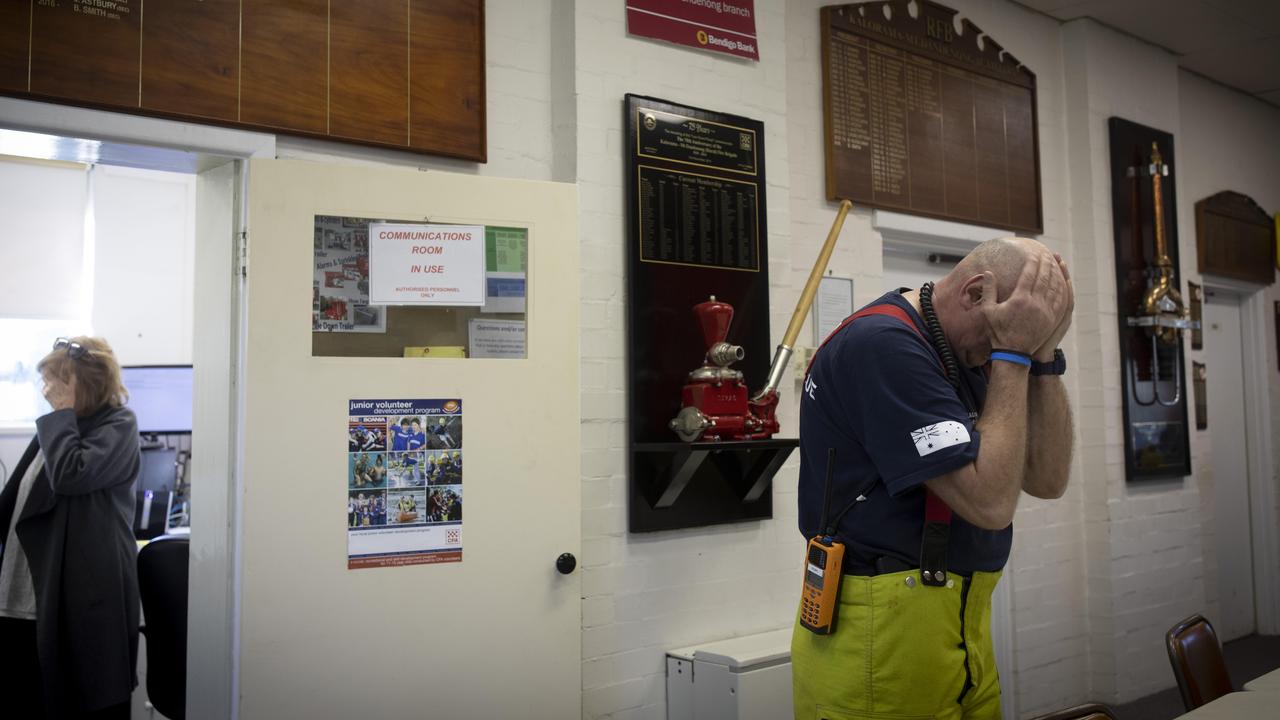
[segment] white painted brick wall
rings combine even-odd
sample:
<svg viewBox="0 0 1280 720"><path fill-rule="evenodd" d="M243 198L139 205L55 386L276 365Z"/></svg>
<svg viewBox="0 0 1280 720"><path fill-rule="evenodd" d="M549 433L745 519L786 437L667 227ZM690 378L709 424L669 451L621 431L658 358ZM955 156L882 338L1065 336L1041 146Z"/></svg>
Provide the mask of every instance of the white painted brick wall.
<svg viewBox="0 0 1280 720"><path fill-rule="evenodd" d="M1224 132L1214 105L1180 99L1180 91L1192 83L1169 54L1084 20L1064 26L1064 63L1067 69L1068 127L1077 258L1090 263L1090 274L1078 273L1078 339L1083 347L1080 421L1087 477L1098 479L1085 489L1086 546L1093 695L1121 703L1174 685L1160 641L1170 625L1190 613L1216 611L1216 570L1212 539L1212 483L1206 434L1191 431L1192 478L1129 486L1124 482L1119 400L1119 354L1115 339L1114 297L1107 117L1116 115L1173 133L1177 164L1179 245L1183 281L1201 282L1195 263L1194 201L1218 190L1238 186L1238 179L1223 173L1208 181L1199 162L1219 155L1224 143L1263 150L1262 156L1250 158L1249 166L1258 173L1255 191L1280 192L1275 176L1263 177L1280 145L1261 133L1245 138ZM1275 127L1277 114L1259 103L1231 93L1230 101L1239 108L1234 119L1242 127ZM1228 92L1197 79L1200 91ZM1199 112L1201 127L1181 123Z"/></svg>
<svg viewBox="0 0 1280 720"><path fill-rule="evenodd" d="M1194 202L1227 188L1248 195L1270 213L1280 212L1280 183L1273 169L1280 163L1280 142L1276 139L1275 128L1280 127L1280 110L1193 74L1179 73L1180 117L1184 140L1179 152L1183 169L1180 191L1179 224L1183 227L1194 227ZM1202 433L1203 469L1200 486L1205 527L1205 570L1206 598L1211 609L1217 610L1216 534L1213 527L1214 487L1209 465L1211 445L1208 441L1210 433ZM1266 322L1261 344L1269 382L1271 434L1280 432L1280 377L1277 373L1275 322ZM1269 479L1273 494L1280 504L1280 442L1274 442ZM1271 557L1276 557L1279 549L1280 505L1272 508L1270 520ZM1266 308L1271 309L1280 298L1280 285L1273 284L1264 291ZM1273 596L1280 596L1280 585L1272 572L1269 577L1255 578L1255 582L1270 583ZM1192 353L1192 358L1204 361L1205 352ZM1266 608L1259 608L1259 615L1267 613Z"/></svg>
<svg viewBox="0 0 1280 720"><path fill-rule="evenodd" d="M583 397L583 716L587 718L665 718L665 650L674 647L784 627L792 618L799 577L796 570L803 547L794 526L795 461L783 469L775 483L775 520L704 529L636 535L626 533L625 337L624 332L626 218L623 191L623 96L629 92L748 116L765 122L770 261L774 308L787 302L778 295L789 286L790 235L783 1L768 0L755 3L762 61L757 64L625 36L624 3L578 2L575 6L577 165L580 194L584 321L582 339ZM784 401L783 426L794 428L794 409ZM786 318L771 317L776 335Z"/></svg>

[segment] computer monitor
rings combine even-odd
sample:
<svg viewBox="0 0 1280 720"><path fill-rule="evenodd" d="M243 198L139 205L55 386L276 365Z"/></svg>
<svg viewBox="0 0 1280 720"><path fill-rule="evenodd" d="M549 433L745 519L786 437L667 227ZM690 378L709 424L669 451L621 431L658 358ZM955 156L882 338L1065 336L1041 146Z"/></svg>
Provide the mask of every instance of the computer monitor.
<svg viewBox="0 0 1280 720"><path fill-rule="evenodd" d="M192 431L192 400L193 396L192 369L191 365L170 365L166 366L131 366L122 368L122 378L129 395L128 407L134 412L137 418L139 432L143 434L186 434Z"/></svg>
<svg viewBox="0 0 1280 720"><path fill-rule="evenodd" d="M177 483L179 471L177 449L162 448L145 448L140 452L141 461L136 490L141 491L161 491L172 492L177 490Z"/></svg>
<svg viewBox="0 0 1280 720"><path fill-rule="evenodd" d="M168 517L173 499L173 493L164 491L138 490L136 494L134 530L136 539L148 540L166 533Z"/></svg>

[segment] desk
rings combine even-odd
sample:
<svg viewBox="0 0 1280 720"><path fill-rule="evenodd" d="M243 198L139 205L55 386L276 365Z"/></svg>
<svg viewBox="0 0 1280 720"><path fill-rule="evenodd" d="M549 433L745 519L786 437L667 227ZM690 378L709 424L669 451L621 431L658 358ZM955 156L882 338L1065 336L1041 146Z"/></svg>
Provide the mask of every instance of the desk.
<svg viewBox="0 0 1280 720"><path fill-rule="evenodd" d="M1250 720L1275 718L1280 710L1280 693L1256 692L1235 692L1219 698L1181 716L1179 720Z"/></svg>
<svg viewBox="0 0 1280 720"><path fill-rule="evenodd" d="M1267 692L1280 693L1280 669L1272 671L1244 684L1244 690L1249 691L1263 691Z"/></svg>

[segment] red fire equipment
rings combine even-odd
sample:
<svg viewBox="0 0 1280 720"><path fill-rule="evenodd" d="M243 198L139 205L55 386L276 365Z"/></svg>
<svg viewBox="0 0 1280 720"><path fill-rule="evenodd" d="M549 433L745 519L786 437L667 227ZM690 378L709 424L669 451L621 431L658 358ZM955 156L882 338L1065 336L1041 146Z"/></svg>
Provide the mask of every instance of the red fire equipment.
<svg viewBox="0 0 1280 720"><path fill-rule="evenodd" d="M702 330L707 349L703 365L689 373L687 381L682 390L682 408L668 426L684 441L758 440L772 437L780 428L775 414L779 398L777 389L793 352L794 343L803 324L851 204L846 200L841 202L836 218L806 284L782 342L776 349L765 386L749 400L747 386L740 371L732 369L729 365L744 358L744 348L726 342L733 315L732 306L711 296L709 300L694 306L693 310Z"/></svg>

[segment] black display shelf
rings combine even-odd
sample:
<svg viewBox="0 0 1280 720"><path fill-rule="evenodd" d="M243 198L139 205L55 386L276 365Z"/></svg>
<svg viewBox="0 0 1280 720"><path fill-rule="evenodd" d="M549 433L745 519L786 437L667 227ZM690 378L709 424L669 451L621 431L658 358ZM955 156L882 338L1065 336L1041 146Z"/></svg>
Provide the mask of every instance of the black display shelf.
<svg viewBox="0 0 1280 720"><path fill-rule="evenodd" d="M629 526L630 532L645 532L712 525L772 517L771 480L799 443L795 438L776 438L766 440L689 443L678 442L634 443L631 448Z"/></svg>

